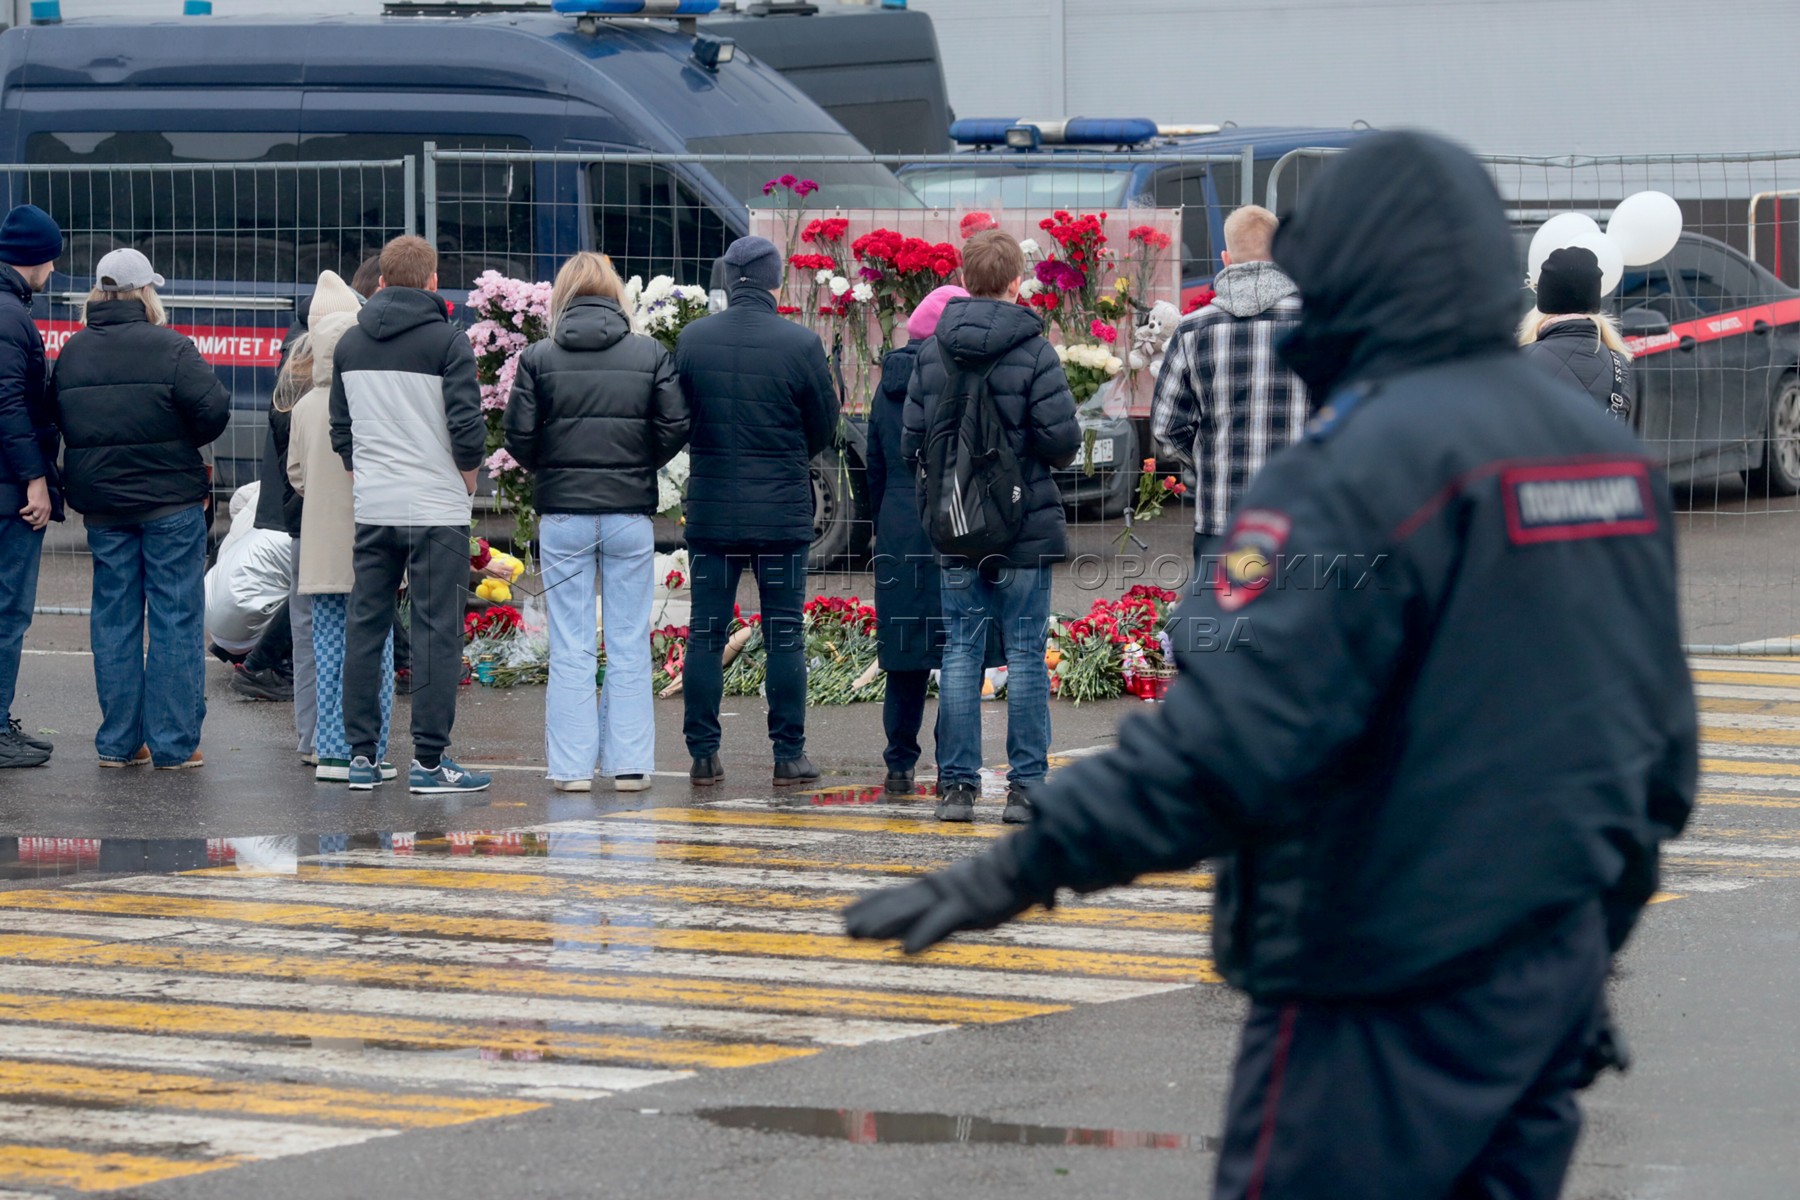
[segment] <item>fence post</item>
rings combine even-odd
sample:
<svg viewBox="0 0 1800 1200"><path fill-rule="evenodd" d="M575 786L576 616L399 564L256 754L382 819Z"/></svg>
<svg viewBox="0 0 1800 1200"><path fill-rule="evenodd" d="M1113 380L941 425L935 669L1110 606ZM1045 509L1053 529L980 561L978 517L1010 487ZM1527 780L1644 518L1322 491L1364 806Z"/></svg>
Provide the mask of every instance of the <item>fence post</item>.
<svg viewBox="0 0 1800 1200"><path fill-rule="evenodd" d="M436 167L437 143L428 140L424 143L422 167L424 175L423 182L424 204L422 237L435 247L438 224L437 174ZM411 191L410 187L408 192L410 204Z"/></svg>
<svg viewBox="0 0 1800 1200"><path fill-rule="evenodd" d="M411 235L417 233L416 219L417 215L415 191L417 179L417 162L414 156L408 155L403 158L403 187L404 191L403 216L403 233Z"/></svg>
<svg viewBox="0 0 1800 1200"><path fill-rule="evenodd" d="M1250 206L1255 204L1255 147L1247 144L1241 152L1240 181L1240 206Z"/></svg>

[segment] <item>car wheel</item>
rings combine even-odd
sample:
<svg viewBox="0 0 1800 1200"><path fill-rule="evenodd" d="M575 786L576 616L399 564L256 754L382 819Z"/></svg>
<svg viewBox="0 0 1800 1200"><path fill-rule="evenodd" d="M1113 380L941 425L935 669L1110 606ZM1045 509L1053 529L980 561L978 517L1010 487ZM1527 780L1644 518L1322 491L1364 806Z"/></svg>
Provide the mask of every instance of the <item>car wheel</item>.
<svg viewBox="0 0 1800 1200"><path fill-rule="evenodd" d="M1800 492L1800 376L1789 374L1783 377L1771 401L1762 465L1746 474L1751 495L1790 495Z"/></svg>
<svg viewBox="0 0 1800 1200"><path fill-rule="evenodd" d="M866 510L866 491L861 471L839 452L834 450L820 455L811 464L810 475L814 501L814 537L809 557L809 568L819 570L866 552L871 540L870 517Z"/></svg>

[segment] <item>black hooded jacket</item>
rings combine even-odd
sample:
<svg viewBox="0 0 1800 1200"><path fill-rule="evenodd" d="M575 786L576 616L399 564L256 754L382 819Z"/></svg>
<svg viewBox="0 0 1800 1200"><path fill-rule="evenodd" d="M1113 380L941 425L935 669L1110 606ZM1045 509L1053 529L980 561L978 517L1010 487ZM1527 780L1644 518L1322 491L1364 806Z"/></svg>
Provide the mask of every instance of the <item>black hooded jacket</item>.
<svg viewBox="0 0 1800 1200"><path fill-rule="evenodd" d="M1082 437L1065 374L1036 314L1013 302L970 297L951 300L943 309L934 337L921 345L905 408L902 456L916 470L933 409L949 389L949 376L938 347L943 344L959 367L977 371L992 367L987 382L1026 486L1026 512L1019 537L1004 557L1012 567L1036 567L1067 558L1067 536L1060 491L1051 472L1072 462L1079 451Z"/></svg>
<svg viewBox="0 0 1800 1200"><path fill-rule="evenodd" d="M1633 415L1633 397L1630 361L1603 343L1591 318L1577 318L1557 321L1542 328L1536 340L1523 348L1525 357L1552 376L1573 385L1616 419L1630 423Z"/></svg>
<svg viewBox="0 0 1800 1200"><path fill-rule="evenodd" d="M56 467L59 443L53 407L47 395L45 354L42 339L31 313L31 290L13 266L0 263L0 519L15 518L26 502L27 485L34 479L45 478L51 501L54 520L63 518L61 486Z"/></svg>
<svg viewBox="0 0 1800 1200"><path fill-rule="evenodd" d="M71 336L63 348L51 384L65 445L63 479L67 501L93 525L141 523L202 503L211 491L208 471L200 451L223 433L229 420L229 394L189 337L150 322L142 300L97 301L87 306L85 327Z"/></svg>
<svg viewBox="0 0 1800 1200"><path fill-rule="evenodd" d="M677 454L688 437L688 410L669 352L653 338L634 334L619 304L603 297L587 296L572 300L558 322L552 338L532 345L523 352L504 416L506 448L531 474L536 508L543 513L651 514L657 511L657 470Z"/></svg>
<svg viewBox="0 0 1800 1200"><path fill-rule="evenodd" d="M1697 785L1696 715L1677 614L1673 530L1664 477L1629 431L1524 361L1512 345L1516 264L1499 198L1481 166L1459 148L1423 134L1371 135L1323 171L1277 239L1275 257L1301 287L1305 314L1287 352L1323 406L1302 441L1273 458L1248 492L1223 543L1222 579L1187 598L1170 627L1181 669L1164 705L1123 722L1118 750L1067 767L1034 794L1038 815L1016 844L1030 895L1061 885L1086 891L1220 857L1213 929L1215 959L1226 978L1261 999L1401 998L1478 979L1506 949L1541 935L1557 916L1601 903L1616 947L1655 888L1659 842L1683 828Z"/></svg>
<svg viewBox="0 0 1800 1200"><path fill-rule="evenodd" d="M688 325L679 337L674 360L691 413L689 485L685 510L687 539L718 545L779 545L811 542L813 535L812 459L832 446L838 418L838 401L822 346L816 334L780 316L772 293L741 282L731 289L729 308Z"/></svg>

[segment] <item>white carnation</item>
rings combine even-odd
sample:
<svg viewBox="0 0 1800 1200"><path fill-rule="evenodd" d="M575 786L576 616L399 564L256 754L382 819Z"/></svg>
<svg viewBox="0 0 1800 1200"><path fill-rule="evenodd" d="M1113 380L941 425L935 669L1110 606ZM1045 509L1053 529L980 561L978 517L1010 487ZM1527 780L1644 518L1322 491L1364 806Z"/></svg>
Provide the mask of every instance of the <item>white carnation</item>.
<svg viewBox="0 0 1800 1200"><path fill-rule="evenodd" d="M841 297L850 292L852 285L846 277L833 275L829 280L829 288L834 296Z"/></svg>
<svg viewBox="0 0 1800 1200"><path fill-rule="evenodd" d="M851 294L854 300L859 303L866 303L873 299L874 293L872 286L865 281L856 283L852 289Z"/></svg>
<svg viewBox="0 0 1800 1200"><path fill-rule="evenodd" d="M1041 248L1039 244L1035 239L1028 238L1020 242L1020 249L1028 259L1035 257L1041 254Z"/></svg>
<svg viewBox="0 0 1800 1200"><path fill-rule="evenodd" d="M1020 297L1027 300L1039 294L1043 289L1043 284L1035 278L1028 278L1021 284L1019 292Z"/></svg>
<svg viewBox="0 0 1800 1200"><path fill-rule="evenodd" d="M815 275L815 283L822 286L830 283L834 274L832 270L827 268L818 270Z"/></svg>

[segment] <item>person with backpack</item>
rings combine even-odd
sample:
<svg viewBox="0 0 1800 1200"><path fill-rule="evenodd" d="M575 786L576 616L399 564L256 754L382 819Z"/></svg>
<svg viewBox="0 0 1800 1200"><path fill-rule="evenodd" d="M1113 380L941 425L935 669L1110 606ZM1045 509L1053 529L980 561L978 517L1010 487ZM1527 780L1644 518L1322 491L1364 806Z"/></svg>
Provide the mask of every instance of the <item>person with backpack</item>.
<svg viewBox="0 0 1800 1200"><path fill-rule="evenodd" d="M942 567L941 600L947 631L940 682L939 821L971 822L982 757L980 713L983 651L989 627L998 626L1008 665L1008 793L1002 820L1018 824L1030 819L1029 789L1046 778L1050 738L1049 679L1045 658L1052 566L1068 556L1062 498L1051 471L1074 462L1082 441L1074 401L1055 350L1044 337L1041 319L1016 302L1026 261L1018 241L1002 230L986 230L965 242L963 272L970 297L946 303L932 339L920 348L905 407L902 456L923 473L919 510Z"/></svg>
<svg viewBox="0 0 1800 1200"><path fill-rule="evenodd" d="M838 422L838 399L818 335L778 315L776 299L782 280L782 253L769 240L751 235L734 241L722 258L729 284L729 308L686 326L676 343L675 364L691 416L690 472L685 513L692 574L691 632L683 675L686 741L692 760L690 783L710 787L725 777L719 758L724 649L730 634L739 581L748 568L757 580L767 655L768 730L773 746L775 787L814 782L820 775L805 754L806 665L803 607L814 512L811 460L831 446Z"/></svg>

